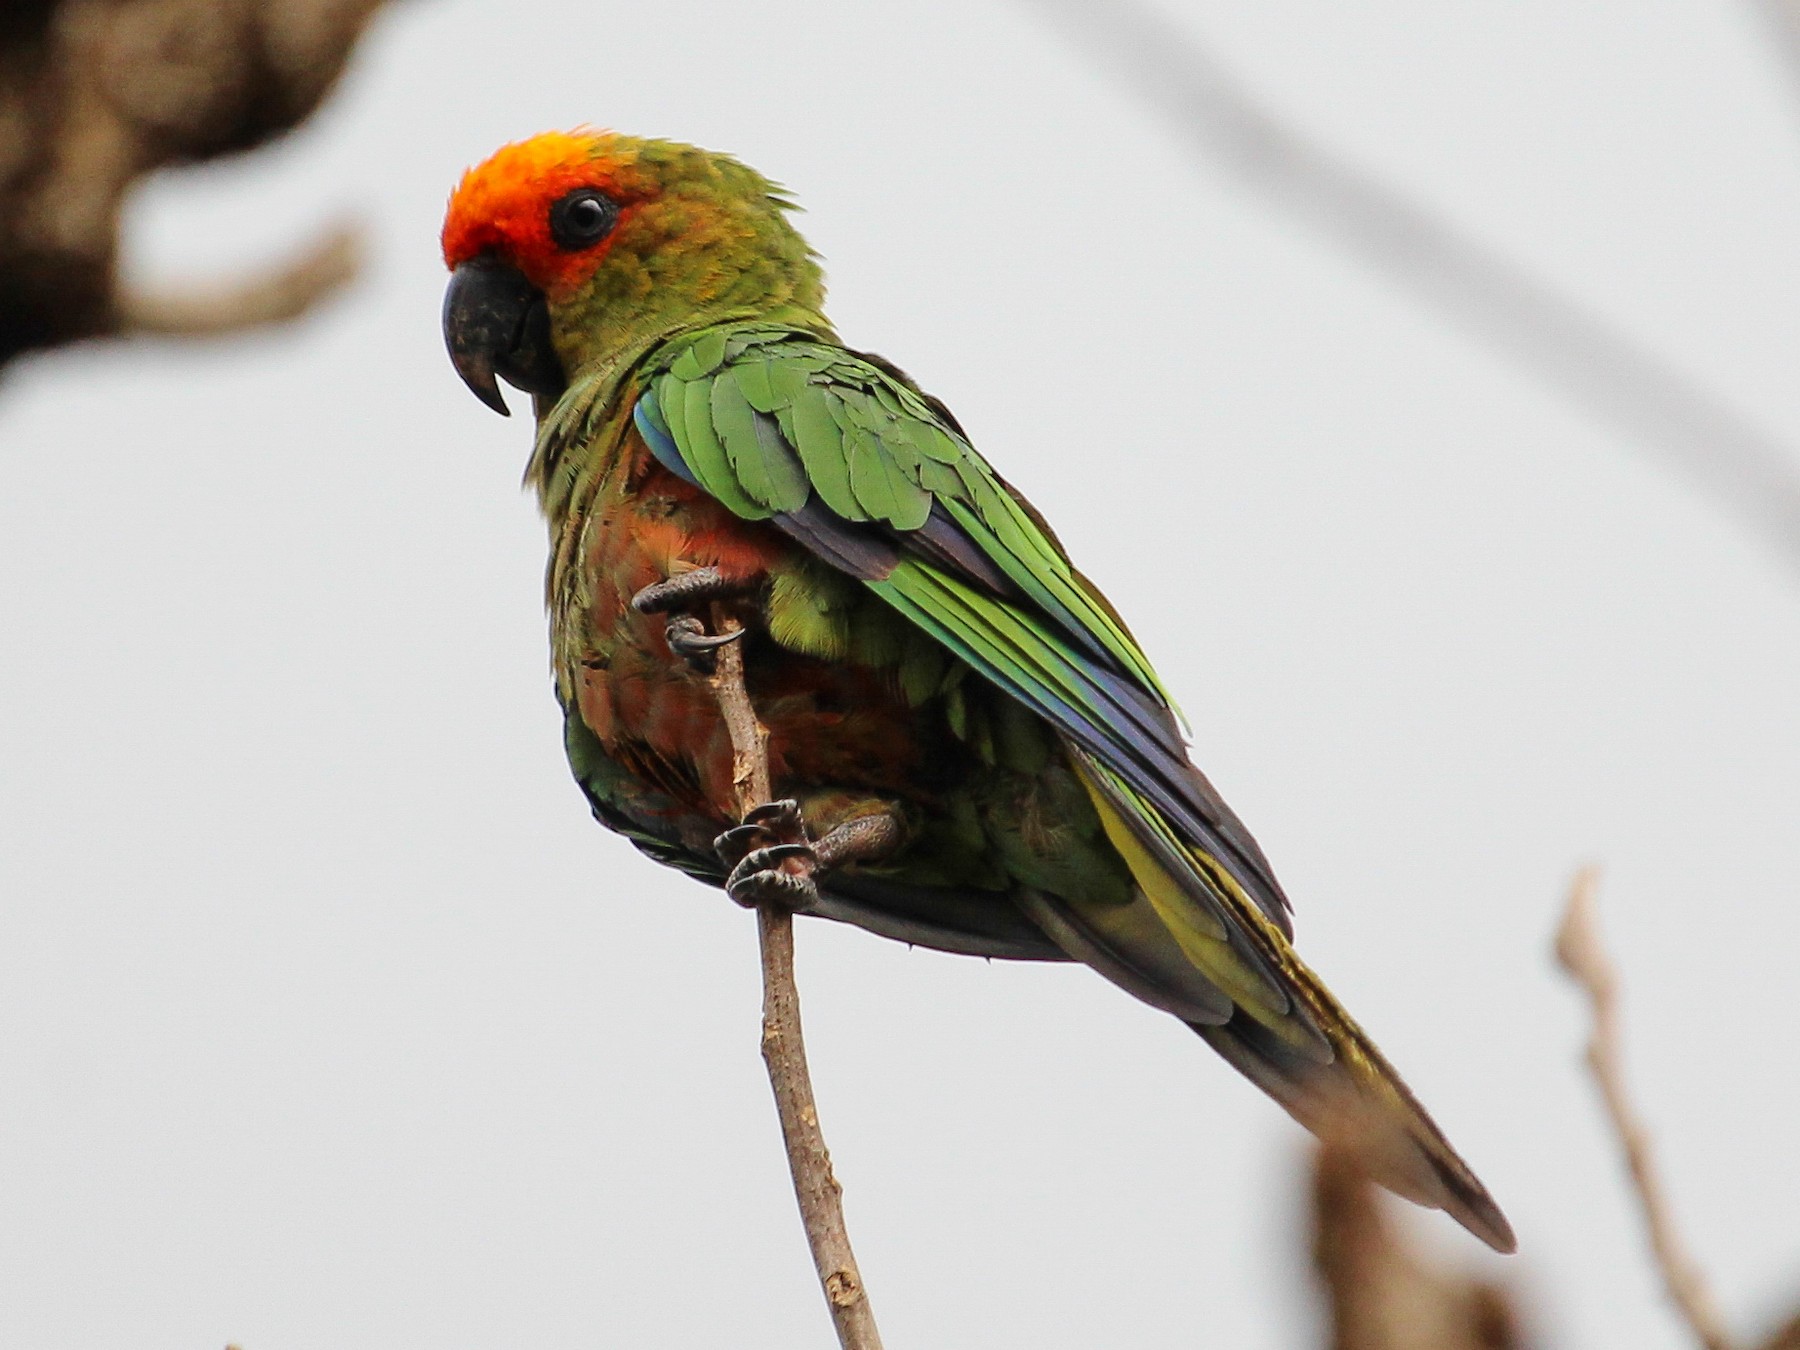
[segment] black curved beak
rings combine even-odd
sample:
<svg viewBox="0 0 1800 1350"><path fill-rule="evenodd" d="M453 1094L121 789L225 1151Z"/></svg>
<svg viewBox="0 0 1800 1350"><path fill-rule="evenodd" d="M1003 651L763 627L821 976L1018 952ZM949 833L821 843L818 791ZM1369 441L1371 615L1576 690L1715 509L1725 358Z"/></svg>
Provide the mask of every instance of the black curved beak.
<svg viewBox="0 0 1800 1350"><path fill-rule="evenodd" d="M527 393L553 398L566 388L566 378L551 343L549 316L543 296L515 269L485 254L456 267L444 297L443 330L451 361L464 382L488 406L504 416L510 413L497 383L496 375Z"/></svg>

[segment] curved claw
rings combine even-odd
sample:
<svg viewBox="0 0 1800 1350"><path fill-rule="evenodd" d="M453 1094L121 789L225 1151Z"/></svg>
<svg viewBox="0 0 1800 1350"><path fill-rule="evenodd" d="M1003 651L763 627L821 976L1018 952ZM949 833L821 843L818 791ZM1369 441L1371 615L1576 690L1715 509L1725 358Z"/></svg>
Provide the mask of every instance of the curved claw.
<svg viewBox="0 0 1800 1350"><path fill-rule="evenodd" d="M755 849L745 855L733 870L727 880L727 888L731 889L759 872L776 871L786 875L799 875L784 871L782 864L791 859L803 860L810 865L805 870L809 872L818 859L809 844L776 844Z"/></svg>
<svg viewBox="0 0 1800 1350"><path fill-rule="evenodd" d="M753 850L740 861L727 879L726 890L734 901L747 907L773 903L792 910L810 909L819 896L810 873L817 859L809 844L779 844ZM809 865L802 870L788 871L782 865L790 861L803 861Z"/></svg>
<svg viewBox="0 0 1800 1350"><path fill-rule="evenodd" d="M806 843L807 834L798 803L792 799L779 799L754 806L745 813L740 824L720 833L713 842L714 851L728 867L735 867L752 848Z"/></svg>
<svg viewBox="0 0 1800 1350"><path fill-rule="evenodd" d="M742 638L744 630L740 628L721 634L707 634L700 620L686 615L670 621L665 631L671 646L683 655L698 652L709 652Z"/></svg>
<svg viewBox="0 0 1800 1350"><path fill-rule="evenodd" d="M756 850L743 861L747 863L754 859L761 868L775 867L789 859L800 859L816 866L818 860L817 855L810 844L791 842L776 844Z"/></svg>
<svg viewBox="0 0 1800 1350"><path fill-rule="evenodd" d="M759 908L764 905L777 905L795 913L813 909L818 904L818 888L810 877L777 871L763 871L747 876L734 887L728 887L727 893L737 903L746 908Z"/></svg>
<svg viewBox="0 0 1800 1350"><path fill-rule="evenodd" d="M672 652L700 671L711 671L712 653L717 649L739 639L744 630L738 629L722 634L708 634L700 620L690 615L682 615L670 620L665 629L665 638Z"/></svg>
<svg viewBox="0 0 1800 1350"><path fill-rule="evenodd" d="M745 812L743 819L745 825L755 824L762 828L776 832L799 832L801 828L801 817L798 802L793 799L780 799L760 804Z"/></svg>
<svg viewBox="0 0 1800 1350"><path fill-rule="evenodd" d="M710 652L737 640L742 636L743 630L739 629L723 634L712 635L699 631L691 631L684 625L679 626L671 625L669 636L671 645L684 655L701 652Z"/></svg>
<svg viewBox="0 0 1800 1350"><path fill-rule="evenodd" d="M734 867L753 848L768 838L768 832L760 825L752 823L736 826L718 835L713 842L714 851L726 865Z"/></svg>

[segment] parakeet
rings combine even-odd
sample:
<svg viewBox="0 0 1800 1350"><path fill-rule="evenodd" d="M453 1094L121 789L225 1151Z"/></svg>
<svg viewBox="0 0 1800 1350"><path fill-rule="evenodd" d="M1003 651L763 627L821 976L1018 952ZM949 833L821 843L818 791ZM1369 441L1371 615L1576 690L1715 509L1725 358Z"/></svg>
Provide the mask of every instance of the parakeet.
<svg viewBox="0 0 1800 1350"><path fill-rule="evenodd" d="M443 224L445 338L456 370L485 404L506 413L496 375L532 396L539 427L526 475L549 522L547 604L568 761L597 818L652 856L751 905L778 903L926 947L990 957L1081 961L1144 1002L1174 1015L1311 1130L1353 1140L1372 1176L1401 1195L1448 1212L1491 1247L1512 1251L1515 1239L1499 1208L1376 1048L1293 951L1289 903L1256 841L1191 761L1168 693L1117 611L1074 567L1044 519L981 457L951 412L887 359L844 346L825 315L821 265L789 219L794 205L778 186L733 158L681 144L581 128L509 144L460 179ZM748 690L768 731L775 800L737 818L730 742L706 675L718 643L741 640Z"/></svg>

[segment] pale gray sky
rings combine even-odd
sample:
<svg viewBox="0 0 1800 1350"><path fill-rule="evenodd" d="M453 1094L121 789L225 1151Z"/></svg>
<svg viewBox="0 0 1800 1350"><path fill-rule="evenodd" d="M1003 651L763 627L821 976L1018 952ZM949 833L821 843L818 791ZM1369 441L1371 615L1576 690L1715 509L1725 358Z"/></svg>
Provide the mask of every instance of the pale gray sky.
<svg viewBox="0 0 1800 1350"><path fill-rule="evenodd" d="M1553 1346L1678 1347L1577 1055L1585 1023L1545 952L1574 865L1604 861L1603 920L1627 979L1631 1067L1689 1234L1737 1327L1760 1328L1800 1297L1800 1039L1789 986L1800 926L1800 575L1686 485L1185 152L1112 81L1019 3L462 4L396 5L323 115L274 152L157 182L132 214L133 260L160 278L274 258L343 209L368 214L377 256L352 299L290 332L221 348L107 347L30 361L0 385L0 1266L0 1344L78 1350L387 1350L531 1345L821 1347L832 1342L796 1222L759 1058L753 921L721 898L651 864L591 822L562 762L540 610L541 529L517 485L529 428L493 418L460 387L441 352L436 226L455 175L505 140L586 120L731 150L791 186L828 265L839 327L939 392L1130 618L1194 721L1196 755L1261 838L1296 902L1302 949L1388 1050L1510 1211L1523 1255L1491 1266L1526 1288ZM876 1310L893 1347L1295 1346L1311 1338L1295 1128L1185 1031L1081 970L989 965L805 923L800 972L820 1101ZM1277 108L1572 290L1800 445L1800 114L1748 7L1734 5L1231 1L1181 11ZM1447 1220L1414 1225L1449 1260L1484 1258Z"/></svg>

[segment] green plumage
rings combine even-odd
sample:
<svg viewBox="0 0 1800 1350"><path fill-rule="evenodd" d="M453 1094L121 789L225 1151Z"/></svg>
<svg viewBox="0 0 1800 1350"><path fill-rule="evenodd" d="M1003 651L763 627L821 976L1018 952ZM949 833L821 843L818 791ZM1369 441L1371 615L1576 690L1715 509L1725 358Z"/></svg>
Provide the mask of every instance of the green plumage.
<svg viewBox="0 0 1800 1350"><path fill-rule="evenodd" d="M792 328L751 323L677 338L655 353L645 368L658 410L683 409L670 430L700 485L747 520L800 508L810 488L833 513L851 522L877 522L905 532L920 529L935 503L941 504L998 567L1034 601L1071 620L1161 701L1167 697L1144 655L1103 601L1077 576L1053 538L1027 512L968 443L907 382L872 362ZM774 418L774 427L751 421L758 413ZM709 407L712 420L695 419Z"/></svg>
<svg viewBox="0 0 1800 1350"><path fill-rule="evenodd" d="M1168 693L1113 607L1079 574L1039 515L988 466L947 411L889 363L841 346L822 314L822 282L776 188L729 159L669 143L597 137L595 181L629 199L618 230L580 285L559 280L549 319L569 385L543 414L531 472L554 531L550 589L558 688L569 722L569 758L599 817L658 858L716 884L724 874L707 841L729 820L729 752L705 683L671 656L656 623L626 603L640 589L703 567L742 582L746 676L766 724L776 793L797 798L815 835L876 816L902 824L899 845L819 875L819 912L910 942L984 955L1081 960L1136 996L1177 1016L1311 1129L1352 1139L1377 1179L1417 1201L1446 1209L1493 1246L1511 1248L1506 1220L1378 1051L1292 950L1287 899L1251 835L1190 762Z"/></svg>

